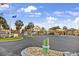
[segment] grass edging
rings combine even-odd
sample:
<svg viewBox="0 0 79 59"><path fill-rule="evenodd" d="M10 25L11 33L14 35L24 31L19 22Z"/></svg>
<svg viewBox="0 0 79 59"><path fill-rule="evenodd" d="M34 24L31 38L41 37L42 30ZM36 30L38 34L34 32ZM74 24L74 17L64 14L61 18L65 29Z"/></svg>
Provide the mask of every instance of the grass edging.
<svg viewBox="0 0 79 59"><path fill-rule="evenodd" d="M24 38L22 37L17 37L15 38L0 38L0 42L1 42L4 41L2 42L9 41L15 41L22 40Z"/></svg>

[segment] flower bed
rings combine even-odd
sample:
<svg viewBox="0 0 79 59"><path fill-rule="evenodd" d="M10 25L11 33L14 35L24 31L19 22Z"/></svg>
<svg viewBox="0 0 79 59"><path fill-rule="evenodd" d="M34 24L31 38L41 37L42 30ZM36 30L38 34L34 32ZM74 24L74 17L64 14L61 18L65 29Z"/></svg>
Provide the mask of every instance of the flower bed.
<svg viewBox="0 0 79 59"><path fill-rule="evenodd" d="M24 49L21 53L22 56L45 56L43 53L42 48L38 47L31 47ZM53 50L49 50L47 56L63 56L64 52Z"/></svg>

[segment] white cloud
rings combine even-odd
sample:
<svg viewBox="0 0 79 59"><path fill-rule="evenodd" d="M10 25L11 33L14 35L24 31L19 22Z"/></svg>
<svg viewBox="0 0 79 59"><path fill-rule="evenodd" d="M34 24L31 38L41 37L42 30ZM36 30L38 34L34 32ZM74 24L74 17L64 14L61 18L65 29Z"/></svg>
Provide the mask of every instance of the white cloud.
<svg viewBox="0 0 79 59"><path fill-rule="evenodd" d="M39 12L37 13L33 13L36 15L41 15L41 13Z"/></svg>
<svg viewBox="0 0 79 59"><path fill-rule="evenodd" d="M70 20L72 19L67 19L68 22L72 21Z"/></svg>
<svg viewBox="0 0 79 59"><path fill-rule="evenodd" d="M53 25L58 26L60 26L56 23Z"/></svg>
<svg viewBox="0 0 79 59"><path fill-rule="evenodd" d="M73 16L78 16L79 14L79 12L77 11L65 11L65 13L67 13Z"/></svg>
<svg viewBox="0 0 79 59"><path fill-rule="evenodd" d="M53 14L60 15L58 14L63 14L65 12L63 11L54 11Z"/></svg>
<svg viewBox="0 0 79 59"><path fill-rule="evenodd" d="M37 7L30 5L32 6L25 7L27 8L22 8L19 10L16 11L18 12L22 11L26 12L30 12L38 10L37 9Z"/></svg>
<svg viewBox="0 0 79 59"><path fill-rule="evenodd" d="M40 17L42 14L40 12L36 12L35 13L31 13L30 12L29 17Z"/></svg>
<svg viewBox="0 0 79 59"><path fill-rule="evenodd" d="M54 23L57 19L55 17L49 16L47 18L48 23Z"/></svg>
<svg viewBox="0 0 79 59"><path fill-rule="evenodd" d="M33 12L31 11L36 11L37 9L37 7L30 5L32 6L29 6L25 8L21 8L18 10L17 11L17 12L21 12L22 11L27 13L28 12L29 17L38 17L42 15L42 13L38 12Z"/></svg>
<svg viewBox="0 0 79 59"><path fill-rule="evenodd" d="M5 3L4 4L0 3L0 8L9 8L9 4Z"/></svg>
<svg viewBox="0 0 79 59"><path fill-rule="evenodd" d="M20 9L16 11L18 12L24 11L24 8L20 8Z"/></svg>
<svg viewBox="0 0 79 59"><path fill-rule="evenodd" d="M70 19L66 19L65 18L64 23L68 24L66 23L74 22Z"/></svg>
<svg viewBox="0 0 79 59"><path fill-rule="evenodd" d="M69 28L77 28L75 29L79 28L79 17L75 18L73 21L73 19L69 19L65 20L64 21L62 25L65 26L67 26Z"/></svg>
<svg viewBox="0 0 79 59"><path fill-rule="evenodd" d="M45 8L43 6L39 6L39 8Z"/></svg>
<svg viewBox="0 0 79 59"><path fill-rule="evenodd" d="M79 15L79 11L55 11L52 13L58 16L66 15L71 16L71 15L74 16L78 16Z"/></svg>
<svg viewBox="0 0 79 59"><path fill-rule="evenodd" d="M79 17L77 17L74 21L75 24L79 24Z"/></svg>
<svg viewBox="0 0 79 59"><path fill-rule="evenodd" d="M37 26L44 27L43 24L38 23L34 23L35 27L37 24Z"/></svg>
<svg viewBox="0 0 79 59"><path fill-rule="evenodd" d="M34 17L36 15L29 15L29 17Z"/></svg>
<svg viewBox="0 0 79 59"><path fill-rule="evenodd" d="M38 9L34 6L29 6L23 10L26 12L31 12L36 10Z"/></svg>

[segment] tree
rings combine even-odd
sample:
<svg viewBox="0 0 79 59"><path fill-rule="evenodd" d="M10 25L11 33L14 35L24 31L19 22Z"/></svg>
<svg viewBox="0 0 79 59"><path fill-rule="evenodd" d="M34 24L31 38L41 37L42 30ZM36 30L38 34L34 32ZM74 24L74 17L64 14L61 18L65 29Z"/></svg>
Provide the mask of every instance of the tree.
<svg viewBox="0 0 79 59"><path fill-rule="evenodd" d="M52 29L53 30L60 29L60 27L58 26L54 27L53 27L48 30Z"/></svg>
<svg viewBox="0 0 79 59"><path fill-rule="evenodd" d="M33 31L34 25L31 21L27 26L26 28L29 35L33 35L32 34Z"/></svg>
<svg viewBox="0 0 79 59"><path fill-rule="evenodd" d="M19 34L20 32L20 30L24 24L23 23L21 20L17 20L15 23L16 27L16 29L18 32Z"/></svg>
<svg viewBox="0 0 79 59"><path fill-rule="evenodd" d="M9 29L9 25L5 23L1 26L5 29Z"/></svg>
<svg viewBox="0 0 79 59"><path fill-rule="evenodd" d="M55 35L53 34L60 32L56 29L62 29L58 26L54 26L56 27L49 28L49 34L51 35Z"/></svg>
<svg viewBox="0 0 79 59"><path fill-rule="evenodd" d="M4 18L0 16L0 24L3 24L4 20Z"/></svg>
<svg viewBox="0 0 79 59"><path fill-rule="evenodd" d="M63 27L64 33L64 35L67 35L68 30L66 26Z"/></svg>
<svg viewBox="0 0 79 59"><path fill-rule="evenodd" d="M33 29L34 28L34 24L31 22L27 25L27 29Z"/></svg>
<svg viewBox="0 0 79 59"><path fill-rule="evenodd" d="M72 28L68 29L71 31L71 35L74 35L74 31L77 29Z"/></svg>
<svg viewBox="0 0 79 59"><path fill-rule="evenodd" d="M34 25L31 21L27 26L24 27L26 28L24 28L26 32L28 29L32 29L33 31Z"/></svg>
<svg viewBox="0 0 79 59"><path fill-rule="evenodd" d="M24 31L27 31L27 26L25 26Z"/></svg>
<svg viewBox="0 0 79 59"><path fill-rule="evenodd" d="M43 27L42 27L40 32L43 34L46 34L46 29Z"/></svg>
<svg viewBox="0 0 79 59"><path fill-rule="evenodd" d="M65 26L62 28L65 30L67 30L67 27Z"/></svg>
<svg viewBox="0 0 79 59"><path fill-rule="evenodd" d="M9 25L8 25L6 20L2 17L0 15L0 28L3 27L5 29L9 29Z"/></svg>
<svg viewBox="0 0 79 59"><path fill-rule="evenodd" d="M0 16L0 30L2 26L4 21L4 18Z"/></svg>

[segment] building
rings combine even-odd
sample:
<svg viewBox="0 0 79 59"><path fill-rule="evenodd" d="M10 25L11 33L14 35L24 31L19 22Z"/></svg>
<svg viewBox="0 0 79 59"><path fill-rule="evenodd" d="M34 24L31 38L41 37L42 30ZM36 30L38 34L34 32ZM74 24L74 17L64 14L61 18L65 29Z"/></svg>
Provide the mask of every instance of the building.
<svg viewBox="0 0 79 59"><path fill-rule="evenodd" d="M34 26L34 28L32 29L28 29L25 33L24 31L24 35L30 35L28 34L35 35L44 35L48 32L44 29L46 28L41 28L38 26ZM31 31L32 31L32 32L31 33Z"/></svg>
<svg viewBox="0 0 79 59"><path fill-rule="evenodd" d="M0 38L12 37L18 37L18 34L14 32L15 33L11 33L11 31L10 30L6 30L2 28L2 25L0 28Z"/></svg>
<svg viewBox="0 0 79 59"><path fill-rule="evenodd" d="M74 33L74 35L79 36L79 30L75 30Z"/></svg>
<svg viewBox="0 0 79 59"><path fill-rule="evenodd" d="M2 38L9 37L9 32L11 31L8 30L0 29L0 37Z"/></svg>
<svg viewBox="0 0 79 59"><path fill-rule="evenodd" d="M39 35L40 33L41 28L39 26L35 26L33 29L33 33Z"/></svg>
<svg viewBox="0 0 79 59"><path fill-rule="evenodd" d="M8 35L12 35L9 37L18 37L19 35L15 29L10 32L12 33Z"/></svg>
<svg viewBox="0 0 79 59"><path fill-rule="evenodd" d="M49 34L54 35L65 35L65 30L61 29L58 29L54 30L50 29L48 32Z"/></svg>

